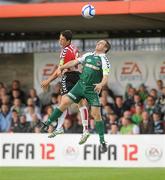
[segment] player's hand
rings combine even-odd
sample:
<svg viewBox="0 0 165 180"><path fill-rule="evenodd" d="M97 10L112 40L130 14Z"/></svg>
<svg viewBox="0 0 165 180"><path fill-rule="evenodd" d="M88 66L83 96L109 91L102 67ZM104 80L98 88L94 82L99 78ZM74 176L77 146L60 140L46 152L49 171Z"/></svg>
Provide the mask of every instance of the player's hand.
<svg viewBox="0 0 165 180"><path fill-rule="evenodd" d="M47 91L49 87L49 81L47 80L43 80L41 83L41 88L45 91Z"/></svg>
<svg viewBox="0 0 165 180"><path fill-rule="evenodd" d="M59 68L61 67L59 66L56 71L57 76L60 76L62 72L63 71Z"/></svg>
<svg viewBox="0 0 165 180"><path fill-rule="evenodd" d="M101 92L102 88L103 87L101 83L97 83L99 84L94 84L95 86L94 91L95 89L95 93L96 92L99 94Z"/></svg>

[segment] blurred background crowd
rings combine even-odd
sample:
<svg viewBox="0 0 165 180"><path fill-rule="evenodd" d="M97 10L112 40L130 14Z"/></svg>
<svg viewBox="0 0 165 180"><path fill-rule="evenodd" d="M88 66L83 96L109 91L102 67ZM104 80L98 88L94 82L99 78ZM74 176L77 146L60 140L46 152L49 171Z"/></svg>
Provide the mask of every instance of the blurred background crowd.
<svg viewBox="0 0 165 180"><path fill-rule="evenodd" d="M109 134L165 134L165 87L162 80L157 80L157 88L150 89L143 84L140 85L139 88L135 88L132 84L128 84L125 90L125 94L121 96L117 95L108 87L104 87L100 95L101 109L102 116L105 123L105 132ZM58 106L61 98L60 91L60 83L53 85L52 92L44 92L39 96L34 88L23 91L20 80L15 80L11 83L11 87L7 87L3 82L0 82L0 132L17 133L42 133L40 129L41 125L41 121L46 121L48 117L56 106ZM79 112L78 111L77 105L74 105L68 109L68 113L64 123L64 129L65 133L82 133L82 124ZM91 133L95 133L95 127L93 118L89 115L89 129ZM56 124L52 124L49 128L48 132L52 132ZM90 106L89 111L90 113Z"/></svg>

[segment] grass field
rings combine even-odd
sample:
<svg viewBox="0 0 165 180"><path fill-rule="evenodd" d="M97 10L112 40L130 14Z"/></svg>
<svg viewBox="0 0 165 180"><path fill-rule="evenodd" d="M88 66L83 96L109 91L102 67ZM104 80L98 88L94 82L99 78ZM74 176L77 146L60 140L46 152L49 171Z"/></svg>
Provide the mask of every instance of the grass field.
<svg viewBox="0 0 165 180"><path fill-rule="evenodd" d="M23 168L0 168L0 180L165 180L165 168L50 168L46 167L44 168L25 167Z"/></svg>

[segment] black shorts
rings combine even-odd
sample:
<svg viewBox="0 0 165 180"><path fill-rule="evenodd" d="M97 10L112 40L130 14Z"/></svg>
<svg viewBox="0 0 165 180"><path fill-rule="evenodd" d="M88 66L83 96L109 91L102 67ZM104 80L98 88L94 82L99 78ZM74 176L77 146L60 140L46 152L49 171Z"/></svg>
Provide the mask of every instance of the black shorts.
<svg viewBox="0 0 165 180"><path fill-rule="evenodd" d="M67 94L74 86L80 78L80 76L79 78L80 72L76 71L73 71L69 72L64 73L63 77L62 75L61 84L61 95Z"/></svg>

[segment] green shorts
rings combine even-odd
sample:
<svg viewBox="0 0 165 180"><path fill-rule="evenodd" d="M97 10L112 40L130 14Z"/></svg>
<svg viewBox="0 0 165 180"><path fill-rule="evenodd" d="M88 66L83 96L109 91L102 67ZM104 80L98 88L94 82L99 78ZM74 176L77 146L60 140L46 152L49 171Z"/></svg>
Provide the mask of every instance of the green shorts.
<svg viewBox="0 0 165 180"><path fill-rule="evenodd" d="M85 83L80 80L79 80L73 88L71 89L67 95L68 95L70 99L71 99L76 103L78 103L81 99L85 98L88 102L89 105L94 106L100 106L99 95L94 90L94 86L86 86Z"/></svg>

